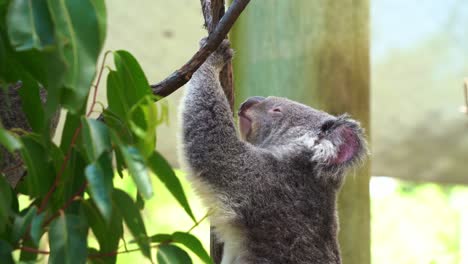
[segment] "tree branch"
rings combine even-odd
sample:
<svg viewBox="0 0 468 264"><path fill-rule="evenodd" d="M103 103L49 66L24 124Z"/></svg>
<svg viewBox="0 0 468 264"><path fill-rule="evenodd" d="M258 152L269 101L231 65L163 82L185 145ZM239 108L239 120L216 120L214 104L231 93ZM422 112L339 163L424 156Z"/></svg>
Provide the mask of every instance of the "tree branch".
<svg viewBox="0 0 468 264"><path fill-rule="evenodd" d="M193 74L204 62L208 57L219 45L226 36L234 23L250 1L251 0L234 0L222 18L208 37L206 42L194 55L187 63L164 80L157 84L151 85L153 94L164 97L169 95L189 81ZM210 27L208 24L207 26L208 30Z"/></svg>

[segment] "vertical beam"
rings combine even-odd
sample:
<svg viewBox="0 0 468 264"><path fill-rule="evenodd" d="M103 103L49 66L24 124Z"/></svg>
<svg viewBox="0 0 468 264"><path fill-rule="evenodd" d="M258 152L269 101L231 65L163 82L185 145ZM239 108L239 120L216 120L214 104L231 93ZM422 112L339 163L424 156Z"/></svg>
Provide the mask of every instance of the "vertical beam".
<svg viewBox="0 0 468 264"><path fill-rule="evenodd" d="M269 95L284 96L324 110L334 114L348 113L361 122L369 135L369 0L297 0L293 1L269 0L268 3L261 1L252 1L251 5L240 17L233 29L231 39L236 52L234 62L236 93L239 102L252 95ZM369 162L360 169L351 172L341 192L338 203L340 219L340 240L343 263L350 264L370 264L370 237Z"/></svg>

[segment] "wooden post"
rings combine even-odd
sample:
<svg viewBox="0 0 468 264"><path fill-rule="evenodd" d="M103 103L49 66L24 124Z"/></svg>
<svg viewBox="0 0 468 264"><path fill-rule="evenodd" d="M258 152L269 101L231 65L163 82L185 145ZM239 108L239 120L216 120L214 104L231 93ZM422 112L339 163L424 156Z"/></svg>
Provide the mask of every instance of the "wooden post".
<svg viewBox="0 0 468 264"><path fill-rule="evenodd" d="M230 37L236 52L234 62L236 93L239 102L252 95L268 96L273 95L288 97L334 114L348 113L361 122L369 134L369 0L298 0L292 1L271 0L266 1L252 1L251 5L241 16L234 27ZM360 169L349 175L339 197L340 234L339 235L344 264L370 264L370 235L369 162Z"/></svg>

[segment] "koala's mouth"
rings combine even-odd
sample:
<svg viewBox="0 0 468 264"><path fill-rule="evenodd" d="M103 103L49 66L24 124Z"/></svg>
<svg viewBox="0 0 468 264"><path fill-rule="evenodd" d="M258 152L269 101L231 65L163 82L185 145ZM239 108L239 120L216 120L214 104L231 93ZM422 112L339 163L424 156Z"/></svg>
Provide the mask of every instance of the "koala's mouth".
<svg viewBox="0 0 468 264"><path fill-rule="evenodd" d="M241 135L243 139L247 139L252 129L252 120L247 114L248 110L252 108L254 106L266 99L264 97L256 96L255 96L248 99L243 103L241 105L238 112L240 129Z"/></svg>

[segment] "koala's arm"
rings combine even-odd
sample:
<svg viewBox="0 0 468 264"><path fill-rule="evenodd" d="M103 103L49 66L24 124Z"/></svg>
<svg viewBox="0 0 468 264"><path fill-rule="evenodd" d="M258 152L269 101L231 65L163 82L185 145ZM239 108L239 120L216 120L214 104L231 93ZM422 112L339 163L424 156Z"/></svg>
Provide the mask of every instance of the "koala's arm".
<svg viewBox="0 0 468 264"><path fill-rule="evenodd" d="M183 105L183 149L186 161L195 174L212 184L217 185L224 185L230 180L226 177L232 177L234 166L240 166L240 160L244 158L247 151L247 147L244 142L240 141L237 135L230 107L220 84L219 73L226 62L231 59L232 52L227 41L224 41L221 45L194 74L188 85Z"/></svg>

